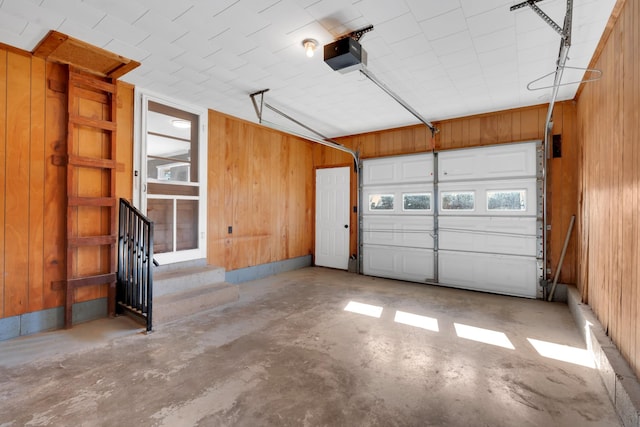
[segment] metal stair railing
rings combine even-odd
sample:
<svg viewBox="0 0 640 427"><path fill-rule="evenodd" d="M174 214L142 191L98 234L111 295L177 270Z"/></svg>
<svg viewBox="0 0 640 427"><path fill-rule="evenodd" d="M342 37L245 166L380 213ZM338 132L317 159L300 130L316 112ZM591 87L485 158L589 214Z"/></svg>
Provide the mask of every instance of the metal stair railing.
<svg viewBox="0 0 640 427"><path fill-rule="evenodd" d="M121 198L119 206L119 221L118 238L117 271L116 312L121 313L127 312L146 323L146 331L151 332L152 326L153 263L157 265L153 257L153 237L154 223L126 200Z"/></svg>

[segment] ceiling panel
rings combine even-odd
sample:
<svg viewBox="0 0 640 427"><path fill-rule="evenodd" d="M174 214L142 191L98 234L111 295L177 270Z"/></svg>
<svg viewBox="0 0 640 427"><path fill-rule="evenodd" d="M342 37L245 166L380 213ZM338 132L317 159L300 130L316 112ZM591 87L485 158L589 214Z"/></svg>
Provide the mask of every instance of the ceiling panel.
<svg viewBox="0 0 640 427"><path fill-rule="evenodd" d="M446 13L460 8L460 2L457 0L441 1L443 0L407 0L406 2L409 6L412 12L418 21L421 21L433 18Z"/></svg>
<svg viewBox="0 0 640 427"><path fill-rule="evenodd" d="M187 103L215 109L247 120L258 121L248 94L269 87L266 100L328 136L336 136L418 123L416 119L358 72L343 74L331 70L322 60L322 47L336 38L371 24L375 29L361 38L360 43L368 53L368 69L429 121L547 102L551 89L529 91L526 84L554 70L561 37L529 8L509 12L513 0L215 0L0 0L0 42L30 51L52 29L141 62L142 66L123 77L125 81ZM568 66L587 67L616 0L573 0L573 34ZM536 4L558 23L563 23L566 5L565 0L543 0ZM308 37L318 40L317 55L306 58L301 42ZM577 88L576 84L561 87L560 99L571 99ZM580 80L583 71L567 70L565 82Z"/></svg>
<svg viewBox="0 0 640 427"><path fill-rule="evenodd" d="M466 19L461 8L457 8L443 14L427 20L421 21L421 25L428 40L437 40L465 30L467 29Z"/></svg>

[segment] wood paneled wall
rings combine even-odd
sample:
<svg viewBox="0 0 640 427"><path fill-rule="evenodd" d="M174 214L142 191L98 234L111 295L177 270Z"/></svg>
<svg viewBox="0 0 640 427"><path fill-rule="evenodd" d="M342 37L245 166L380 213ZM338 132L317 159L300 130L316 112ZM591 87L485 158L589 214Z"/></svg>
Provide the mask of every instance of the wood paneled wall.
<svg viewBox="0 0 640 427"><path fill-rule="evenodd" d="M116 181L116 194L120 197L128 200L132 200L133 194L133 143L134 121L134 86L130 84L118 81L117 86L117 159L118 165Z"/></svg>
<svg viewBox="0 0 640 427"><path fill-rule="evenodd" d="M434 123L440 131L433 139L430 131L423 125L412 126L340 138L337 141L360 152L363 159L368 158L424 152L431 151L434 146L438 150L444 150L543 139L547 109L547 105L536 106L447 120ZM566 231L572 215L576 214L577 198L576 190L578 150L575 138L575 107L573 102L557 103L554 112L554 122L553 133L562 135L562 157L549 160L548 198L549 204L549 222L552 226L549 235L549 258L548 267L553 275L556 270ZM323 146L315 146L314 151L314 167L318 168L351 165L352 161L349 155ZM576 240L575 233L570 242L561 273L560 281L564 283L576 283ZM351 253L356 253L357 241L355 230L357 223L357 214L352 212L350 249ZM352 177L351 204L356 205L356 188L357 178L354 173Z"/></svg>
<svg viewBox="0 0 640 427"><path fill-rule="evenodd" d="M232 270L311 254L313 245L314 191L314 174L312 164L312 146L310 142L248 122L213 111L209 111L208 180L208 262ZM232 227L232 234L228 233L228 227Z"/></svg>
<svg viewBox="0 0 640 427"><path fill-rule="evenodd" d="M64 167L56 166L51 159L66 155L67 101L67 72L64 66L47 62L18 49L0 45L0 188L3 194L3 202L0 206L0 318L8 317L63 305L64 292L58 283L65 278L66 175ZM118 194L131 198L132 184L133 87L119 84L119 106L118 161L121 165L118 175ZM79 301L106 296L106 287L96 288L80 295Z"/></svg>
<svg viewBox="0 0 640 427"><path fill-rule="evenodd" d="M640 328L638 328L640 308L640 68L640 30L640 0L618 1L608 37L601 41L601 54L592 61L592 67L603 71L601 80L583 85L577 103L577 132L581 147L579 178L580 199L579 234L581 245L578 284L585 302L589 304L612 339L640 377Z"/></svg>

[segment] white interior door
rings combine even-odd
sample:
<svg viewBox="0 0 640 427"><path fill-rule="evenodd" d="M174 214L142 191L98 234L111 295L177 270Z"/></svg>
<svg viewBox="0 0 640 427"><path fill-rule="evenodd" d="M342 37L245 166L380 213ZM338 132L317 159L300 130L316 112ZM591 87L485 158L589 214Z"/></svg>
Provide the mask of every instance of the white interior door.
<svg viewBox="0 0 640 427"><path fill-rule="evenodd" d="M336 168L316 169L316 180L315 265L347 270L349 257L350 214L349 210L350 202L350 167L345 167Z"/></svg>

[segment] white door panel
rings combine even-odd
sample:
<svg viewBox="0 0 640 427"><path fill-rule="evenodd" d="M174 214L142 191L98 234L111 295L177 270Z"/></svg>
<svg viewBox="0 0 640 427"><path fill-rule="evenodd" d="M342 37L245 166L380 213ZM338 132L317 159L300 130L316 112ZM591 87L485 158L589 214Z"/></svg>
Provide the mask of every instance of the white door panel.
<svg viewBox="0 0 640 427"><path fill-rule="evenodd" d="M417 248L428 248L433 249L433 227L434 225L432 216L412 216L403 217L401 221L398 221L396 216L366 216L363 220L363 244L394 246L401 246Z"/></svg>
<svg viewBox="0 0 640 427"><path fill-rule="evenodd" d="M433 182L433 155L429 153L406 156L399 156L366 160L367 167L363 172L363 185L374 185L378 184L385 185L404 183L421 182Z"/></svg>
<svg viewBox="0 0 640 427"><path fill-rule="evenodd" d="M503 255L495 255L472 253L453 252L441 250L438 254L439 276L439 282L450 286L502 294L532 298L536 298L536 271L537 267L535 258Z"/></svg>
<svg viewBox="0 0 640 427"><path fill-rule="evenodd" d="M363 265L364 273L368 275L419 282L423 282L433 280L434 274L433 270L434 262L434 255L432 250L425 249L409 248L374 246L365 245L363 252Z"/></svg>
<svg viewBox="0 0 640 427"><path fill-rule="evenodd" d="M517 144L504 144L495 146L446 151L438 153L438 177L440 182L459 180L471 181L478 180L504 178L536 177L536 164L537 152L535 143L519 143Z"/></svg>
<svg viewBox="0 0 640 427"><path fill-rule="evenodd" d="M315 265L347 270L349 257L350 197L350 167L336 168L316 169L316 216Z"/></svg>
<svg viewBox="0 0 640 427"><path fill-rule="evenodd" d="M536 256L536 229L537 223L536 218L522 217L517 218L509 217L462 217L444 216L439 218L439 249L448 250L504 254Z"/></svg>
<svg viewBox="0 0 640 427"><path fill-rule="evenodd" d="M369 275L421 282L434 279L434 269L433 208L435 204L433 181L433 168L434 162L432 153L365 160L363 169L362 210L363 245L363 273Z"/></svg>

